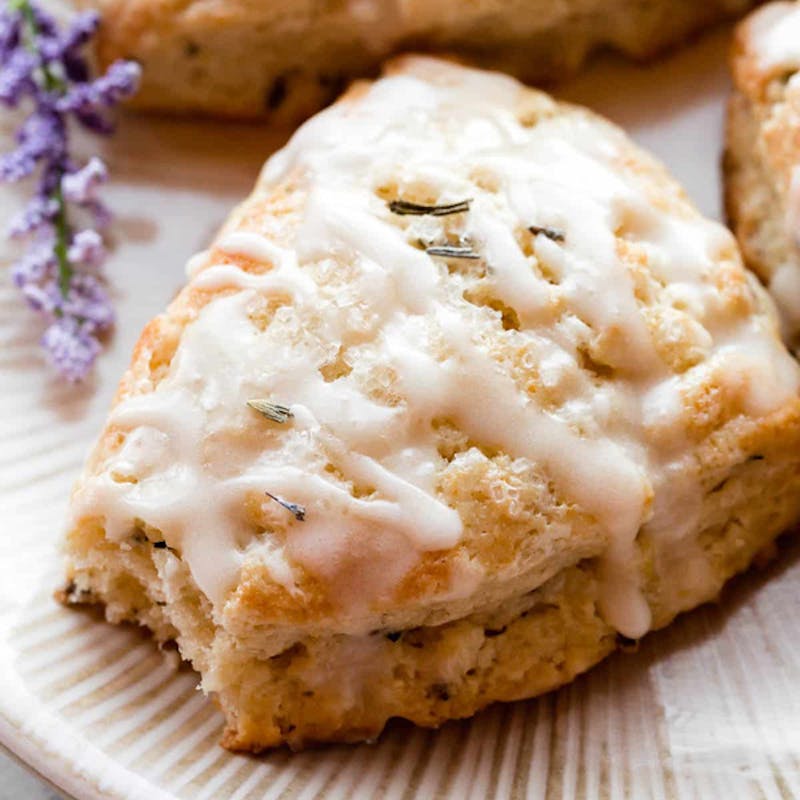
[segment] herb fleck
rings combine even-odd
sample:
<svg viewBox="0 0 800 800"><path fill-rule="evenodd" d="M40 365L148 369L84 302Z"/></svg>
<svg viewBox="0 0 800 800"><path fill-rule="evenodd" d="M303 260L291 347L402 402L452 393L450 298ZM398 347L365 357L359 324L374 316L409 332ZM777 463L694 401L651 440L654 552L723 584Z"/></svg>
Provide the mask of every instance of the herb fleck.
<svg viewBox="0 0 800 800"><path fill-rule="evenodd" d="M566 235L562 230L550 227L545 227L532 225L527 229L534 235L542 234L553 241L561 243L565 241Z"/></svg>
<svg viewBox="0 0 800 800"><path fill-rule="evenodd" d="M393 213L400 215L411 215L422 216L426 215L435 216L445 216L454 214L468 212L472 199L470 198L465 200L449 204L437 205L419 204L402 200L394 200L388 203L389 210Z"/></svg>
<svg viewBox="0 0 800 800"><path fill-rule="evenodd" d="M264 400L259 399L247 400L247 405L271 420L282 424L287 422L293 415L289 407Z"/></svg>
<svg viewBox="0 0 800 800"><path fill-rule="evenodd" d="M300 521L304 521L306 512L305 508L301 505L287 501L267 491L265 494L291 513L292 513L296 520Z"/></svg>
<svg viewBox="0 0 800 800"><path fill-rule="evenodd" d="M426 253L432 256L438 256L448 258L479 259L481 255L468 246L444 245L426 246Z"/></svg>

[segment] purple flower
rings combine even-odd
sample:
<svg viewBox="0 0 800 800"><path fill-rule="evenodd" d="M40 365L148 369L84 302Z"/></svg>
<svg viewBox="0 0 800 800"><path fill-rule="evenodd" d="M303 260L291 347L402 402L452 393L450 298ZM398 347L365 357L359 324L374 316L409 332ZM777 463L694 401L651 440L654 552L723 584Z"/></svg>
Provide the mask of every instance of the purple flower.
<svg viewBox="0 0 800 800"><path fill-rule="evenodd" d="M74 118L87 130L93 133L101 135L111 135L114 131L114 122L95 110L87 109L74 111Z"/></svg>
<svg viewBox="0 0 800 800"><path fill-rule="evenodd" d="M94 110L100 107L110 107L134 93L137 89L142 70L139 65L131 61L119 60L112 63L105 74L91 82L79 83L73 87L61 98L57 102L57 109L63 113Z"/></svg>
<svg viewBox="0 0 800 800"><path fill-rule="evenodd" d="M50 109L42 108L28 117L17 135L18 148L0 158L0 180L11 182L17 181L32 173L40 160L47 159L52 162L58 163L65 158L65 134L63 120Z"/></svg>
<svg viewBox="0 0 800 800"><path fill-rule="evenodd" d="M74 82L86 82L89 78L89 70L85 58L78 52L88 41L97 29L100 19L99 13L92 11L87 11L79 14L74 18L68 30L62 35L56 34L49 37L42 37L40 44L40 52L44 60L48 62L59 62L67 79Z"/></svg>
<svg viewBox="0 0 800 800"><path fill-rule="evenodd" d="M77 382L83 379L91 369L100 351L100 345L91 328L72 317L62 317L53 322L46 330L41 340L42 345L50 362L61 375L71 382Z"/></svg>
<svg viewBox="0 0 800 800"><path fill-rule="evenodd" d="M69 201L81 205L87 205L95 201L98 187L107 180L107 169L102 160L97 157L93 156L85 166L79 170L63 175L61 182L61 187L65 198Z"/></svg>
<svg viewBox="0 0 800 800"><path fill-rule="evenodd" d="M58 27L53 16L46 12L36 2L29 2L26 4L30 7L36 26L36 32L39 37L54 37L58 35Z"/></svg>
<svg viewBox="0 0 800 800"><path fill-rule="evenodd" d="M0 71L0 102L12 107L16 106L23 95L35 89L33 74L37 64L37 60L33 54L26 50L18 48L12 51L4 61L2 71Z"/></svg>
<svg viewBox="0 0 800 800"><path fill-rule="evenodd" d="M73 278L70 284L70 288L61 308L64 315L82 320L89 331L103 331L109 329L114 323L114 313L107 293L101 282L95 276L85 273L78 273Z"/></svg>
<svg viewBox="0 0 800 800"><path fill-rule="evenodd" d="M21 286L21 291L28 304L33 310L49 319L54 319L59 315L63 300L60 288L55 278L50 278L40 283L33 282L25 283Z"/></svg>
<svg viewBox="0 0 800 800"><path fill-rule="evenodd" d="M109 221L110 213L97 197L98 189L108 176L104 163L94 156L82 168L68 155L69 117L94 132L109 133L113 127L106 116L107 108L136 91L141 69L133 62L117 61L104 74L92 81L88 64L80 51L98 27L99 17L94 11L78 14L65 32L60 32L53 18L38 6L36 0L11 0L0 13L0 104L13 108L26 99L33 108L17 134L17 149L0 157L0 181L18 181L38 170L38 184L35 196L11 222L9 234L14 237L34 234L29 250L12 268L12 279L29 305L49 323L41 342L53 366L72 382L86 376L100 350L97 334L111 327L114 320L113 310L99 271L106 254L101 235L90 227L76 230L71 216L75 207L98 228Z"/></svg>
<svg viewBox="0 0 800 800"><path fill-rule="evenodd" d="M0 11L0 65L5 65L10 57L15 52L20 40L21 18L19 13L12 13L6 10Z"/></svg>
<svg viewBox="0 0 800 800"><path fill-rule="evenodd" d="M44 39L40 47L40 52L45 60L52 61L62 58L65 53L71 53L83 47L97 30L100 20L100 15L95 11L85 11L78 14L73 18L67 31L60 35L57 30L50 36Z"/></svg>
<svg viewBox="0 0 800 800"><path fill-rule="evenodd" d="M56 257L54 253L54 244L52 236L43 237L31 246L22 258L13 265L11 270L12 280L17 287L22 289L29 284L39 283L52 272L52 268L56 265Z"/></svg>
<svg viewBox="0 0 800 800"><path fill-rule="evenodd" d="M46 225L51 225L58 212L58 202L50 196L35 196L23 210L13 218L9 226L9 237L16 238L31 233Z"/></svg>
<svg viewBox="0 0 800 800"><path fill-rule="evenodd" d="M69 261L73 264L80 264L95 269L101 267L106 257L106 252L101 235L92 229L84 229L75 234L67 253Z"/></svg>

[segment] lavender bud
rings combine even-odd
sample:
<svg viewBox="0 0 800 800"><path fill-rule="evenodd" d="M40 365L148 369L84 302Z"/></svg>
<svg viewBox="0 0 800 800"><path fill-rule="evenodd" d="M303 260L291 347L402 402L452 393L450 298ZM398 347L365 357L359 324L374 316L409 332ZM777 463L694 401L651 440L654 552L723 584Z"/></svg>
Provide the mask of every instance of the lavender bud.
<svg viewBox="0 0 800 800"><path fill-rule="evenodd" d="M82 205L86 205L95 201L97 189L107 178L107 170L102 160L97 157L93 156L84 167L74 172L64 175L61 182L61 187L65 198L69 201Z"/></svg>
<svg viewBox="0 0 800 800"><path fill-rule="evenodd" d="M63 48L64 52L70 52L83 47L98 29L100 22L100 15L95 11L83 11L76 15L71 22L70 26L62 38Z"/></svg>
<svg viewBox="0 0 800 800"><path fill-rule="evenodd" d="M0 180L7 182L16 182L26 177L33 172L36 166L36 161L31 155L26 148L21 147L0 157Z"/></svg>
<svg viewBox="0 0 800 800"><path fill-rule="evenodd" d="M87 11L79 14L74 18L68 30L63 34L56 34L52 36L40 36L38 42L38 49L43 60L51 65L62 64L68 58L80 57L75 52L87 42L96 30L99 24L99 15L93 11Z"/></svg>
<svg viewBox="0 0 800 800"><path fill-rule="evenodd" d="M0 12L0 65L5 65L17 47L20 40L21 18L19 14L4 10Z"/></svg>
<svg viewBox="0 0 800 800"><path fill-rule="evenodd" d="M23 257L12 266L11 273L13 283L20 289L29 284L37 284L44 280L51 272L56 263L53 247L53 239L51 235L42 238L30 247Z"/></svg>
<svg viewBox="0 0 800 800"><path fill-rule="evenodd" d="M64 317L55 321L46 329L41 342L51 364L67 381L78 382L85 378L91 369L101 349L99 343L89 328L70 317Z"/></svg>
<svg viewBox="0 0 800 800"><path fill-rule="evenodd" d="M34 197L28 204L23 211L12 218L8 233L11 238L17 238L35 231L45 225L51 224L58 211L58 204L54 199L45 195Z"/></svg>
<svg viewBox="0 0 800 800"><path fill-rule="evenodd" d="M54 318L61 308L63 299L56 278L51 278L40 283L33 282L25 283L20 287L21 291L29 306L35 311L49 318Z"/></svg>
<svg viewBox="0 0 800 800"><path fill-rule="evenodd" d="M76 233L68 250L68 260L74 264L82 264L88 267L96 268L100 267L105 259L106 253L102 238L97 232L91 229L85 229Z"/></svg>
<svg viewBox="0 0 800 800"><path fill-rule="evenodd" d="M68 294L63 303L62 310L65 315L80 319L91 332L106 330L112 326L114 321L114 313L107 292L99 280L95 276L85 273L78 273L73 276Z"/></svg>
<svg viewBox="0 0 800 800"><path fill-rule="evenodd" d="M133 94L138 86L141 74L141 67L133 61L119 60L112 63L105 74L90 82L76 85L57 101L57 108L61 113L95 110L99 107L111 107L121 100Z"/></svg>
<svg viewBox="0 0 800 800"><path fill-rule="evenodd" d="M102 135L109 135L114 132L115 127L113 122L98 112L93 110L78 110L74 112L76 120L86 129L94 133Z"/></svg>
<svg viewBox="0 0 800 800"><path fill-rule="evenodd" d="M31 2L30 5L36 25L39 36L50 37L56 37L59 33L57 24L53 16L46 12L35 3Z"/></svg>
<svg viewBox="0 0 800 800"><path fill-rule="evenodd" d="M33 73L37 63L33 54L23 49L15 49L9 56L0 70L0 102L10 107L15 107L23 95L35 90L35 86L33 78Z"/></svg>

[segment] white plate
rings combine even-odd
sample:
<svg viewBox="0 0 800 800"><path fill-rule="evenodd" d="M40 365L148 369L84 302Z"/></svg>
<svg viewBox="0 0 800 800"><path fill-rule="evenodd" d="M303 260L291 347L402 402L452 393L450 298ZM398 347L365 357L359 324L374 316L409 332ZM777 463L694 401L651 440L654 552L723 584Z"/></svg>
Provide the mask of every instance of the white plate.
<svg viewBox="0 0 800 800"><path fill-rule="evenodd" d="M191 799L406 797L490 798L800 797L800 621L796 610L800 579L800 547L789 545L769 570L740 579L724 594L724 604L688 614L668 630L648 637L637 654L620 654L569 687L536 701L492 708L469 722L453 723L436 733L393 724L376 745L326 748L297 755L279 752L257 759L229 754L217 746L222 718L196 689L196 675L157 650L138 630L108 626L89 614L61 609L50 597L59 580L57 545L70 486L99 427L140 328L167 302L183 280L182 264L205 245L234 202L245 196L264 157L283 137L263 128L129 117L105 151L114 177L106 196L117 212L116 249L109 264L120 316L116 335L101 359L95 381L76 389L50 381L37 349L38 327L3 276L0 294L0 674L0 741L45 777L78 799ZM650 69L605 63L561 92L609 115L665 160L706 214L719 214L718 161L726 83L724 65L728 34L723 32ZM6 220L22 195L6 189L0 196L0 218ZM12 123L4 118L0 136L7 145Z"/></svg>

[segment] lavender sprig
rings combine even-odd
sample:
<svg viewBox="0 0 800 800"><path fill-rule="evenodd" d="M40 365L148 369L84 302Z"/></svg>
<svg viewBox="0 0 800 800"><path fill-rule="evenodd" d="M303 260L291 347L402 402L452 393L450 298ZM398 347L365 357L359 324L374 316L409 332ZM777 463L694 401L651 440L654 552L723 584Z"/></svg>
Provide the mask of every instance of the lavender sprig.
<svg viewBox="0 0 800 800"><path fill-rule="evenodd" d="M105 164L95 156L82 166L69 155L70 119L94 133L107 134L114 130L106 110L135 92L141 71L136 63L117 60L103 75L91 80L89 67L81 51L98 27L99 17L95 12L79 13L65 31L60 31L54 19L33 0L8 0L0 11L0 103L11 109L28 100L33 108L16 134L17 148L0 157L0 181L17 182L38 171L37 193L9 225L9 237L30 239L29 251L12 267L11 276L30 307L48 322L41 343L50 362L61 375L71 381L80 381L89 373L100 350L99 337L113 325L114 313L102 279L101 268L106 254L101 235L93 228L103 228L111 215L97 197L97 189L108 178ZM84 227L75 225L74 214L88 218Z"/></svg>

